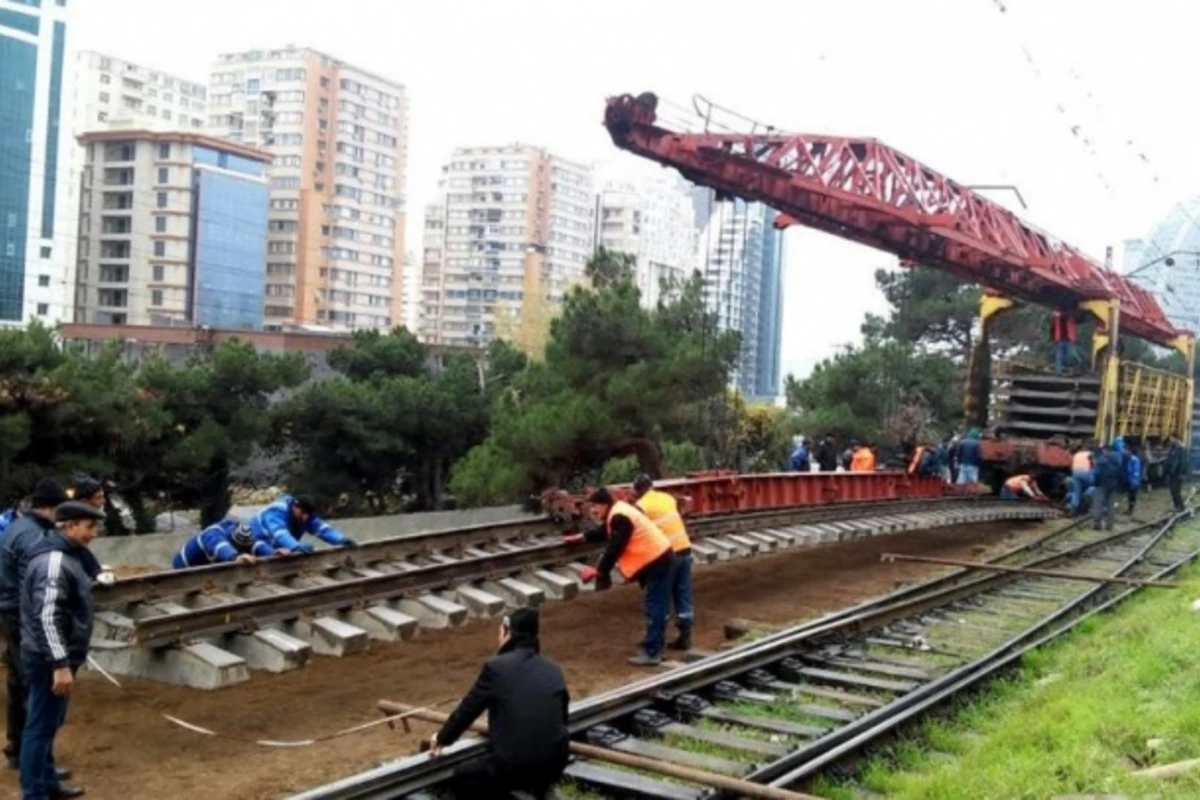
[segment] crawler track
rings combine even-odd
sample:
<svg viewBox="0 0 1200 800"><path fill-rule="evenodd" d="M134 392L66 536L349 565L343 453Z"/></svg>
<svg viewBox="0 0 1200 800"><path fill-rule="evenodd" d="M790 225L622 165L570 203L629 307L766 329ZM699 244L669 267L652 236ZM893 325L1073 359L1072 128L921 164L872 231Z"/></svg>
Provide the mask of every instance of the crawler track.
<svg viewBox="0 0 1200 800"><path fill-rule="evenodd" d="M775 634L702 661L583 700L571 708L570 727L575 738L597 745L782 787L794 787L934 705L990 675L1028 650L1070 629L1083 618L1126 597L1134 589L1055 578L963 570ZM1175 527L1189 512L1112 533L1096 533L1071 524L1037 542L992 559L999 564L1047 567L1074 573L1160 578L1200 555L1200 526ZM456 765L481 752L479 742L463 742L437 760L415 756L296 796L292 800L339 800L417 796L442 784ZM657 778L578 758L568 767L567 778L585 793L605 796L691 799L713 795L708 787Z"/></svg>
<svg viewBox="0 0 1200 800"><path fill-rule="evenodd" d="M488 525L377 541L354 550L328 550L308 557L273 560L253 567L224 566L146 575L120 581L98 594L98 638L93 651L108 670L213 688L246 679L251 666L278 672L304 665L312 652L343 657L366 648L370 639L395 640L411 637L419 627L441 628L459 625L471 616L494 616L511 607L576 597L584 588L576 579L579 566L599 553L599 546L565 546L549 519ZM702 563L795 547L903 531L990 521L1043 519L1051 513L1047 508L975 498L833 504L704 517L691 522L695 557Z"/></svg>

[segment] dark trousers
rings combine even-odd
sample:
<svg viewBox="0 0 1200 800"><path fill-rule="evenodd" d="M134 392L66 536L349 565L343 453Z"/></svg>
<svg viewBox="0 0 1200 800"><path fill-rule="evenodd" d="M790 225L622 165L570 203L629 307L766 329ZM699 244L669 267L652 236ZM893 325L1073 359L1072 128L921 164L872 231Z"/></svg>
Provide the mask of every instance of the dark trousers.
<svg viewBox="0 0 1200 800"><path fill-rule="evenodd" d="M1130 487L1127 492L1128 496L1128 513L1133 515L1140 490L1140 487Z"/></svg>
<svg viewBox="0 0 1200 800"><path fill-rule="evenodd" d="M53 756L53 745L56 734L66 719L68 697L55 695L52 690L54 667L42 659L25 655L22 659L23 670L28 684L27 715L20 755L20 782L23 800L46 800L56 791L58 784Z"/></svg>
<svg viewBox="0 0 1200 800"><path fill-rule="evenodd" d="M1167 478L1167 484L1171 495L1175 510L1179 511L1183 510L1184 506L1182 495L1182 476L1178 475L1169 475Z"/></svg>
<svg viewBox="0 0 1200 800"><path fill-rule="evenodd" d="M0 632L5 646L3 661L6 672L6 699L7 743L4 750L6 756L13 759L19 759L21 744L26 718L26 685L22 670L20 650L20 625L19 614L8 612L0 612Z"/></svg>
<svg viewBox="0 0 1200 800"><path fill-rule="evenodd" d="M652 657L661 655L665 645L667 619L671 597L673 571L670 564L655 570L651 574L644 577L642 581L644 611L646 619L646 634L643 644L645 653Z"/></svg>
<svg viewBox="0 0 1200 800"><path fill-rule="evenodd" d="M1114 506L1116 498L1116 491L1115 487L1096 485L1092 505L1092 514L1093 530L1112 530L1114 519Z"/></svg>
<svg viewBox="0 0 1200 800"><path fill-rule="evenodd" d="M674 611L675 622L680 629L691 628L695 623L692 587L692 557L690 553L682 554L677 553L672 561L670 581L671 587L671 600Z"/></svg>
<svg viewBox="0 0 1200 800"><path fill-rule="evenodd" d="M522 791L540 799L545 797L560 778L566 765L566 758L517 770L508 770L498 765L489 755L469 761L455 769L452 780L454 795L457 800L507 800L513 791Z"/></svg>

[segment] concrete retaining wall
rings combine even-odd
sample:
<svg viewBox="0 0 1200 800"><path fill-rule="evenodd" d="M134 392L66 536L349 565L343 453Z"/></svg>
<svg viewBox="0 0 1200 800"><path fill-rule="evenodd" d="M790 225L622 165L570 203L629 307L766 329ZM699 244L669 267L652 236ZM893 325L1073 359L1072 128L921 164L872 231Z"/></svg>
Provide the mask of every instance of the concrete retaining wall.
<svg viewBox="0 0 1200 800"><path fill-rule="evenodd" d="M427 531L440 530L533 517L518 506L501 506L465 510L428 512L398 515L330 520L332 524L359 541L367 541ZM102 537L91 544L91 549L102 563L110 565L152 565L169 567L172 558L195 531L189 530L184 532L115 537ZM246 520L258 511L260 507L236 507L230 510L230 514ZM318 548L324 545L313 537L304 537Z"/></svg>

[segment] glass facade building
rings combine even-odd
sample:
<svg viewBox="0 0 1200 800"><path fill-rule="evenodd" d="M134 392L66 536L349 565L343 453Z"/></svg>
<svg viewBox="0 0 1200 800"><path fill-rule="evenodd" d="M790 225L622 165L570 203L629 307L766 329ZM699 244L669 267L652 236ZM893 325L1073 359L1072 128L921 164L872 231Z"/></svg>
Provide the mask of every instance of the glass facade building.
<svg viewBox="0 0 1200 800"><path fill-rule="evenodd" d="M67 0L9 0L0 3L0 324L21 324L34 317L50 323L69 318L68 274L73 261L71 250L73 213L65 207L71 144L60 130L61 102L70 89L65 84L64 64L67 46Z"/></svg>
<svg viewBox="0 0 1200 800"><path fill-rule="evenodd" d="M195 171L195 230L192 265L191 318L195 324L224 329L258 329L262 327L267 249L266 221L269 202L269 187L265 181L251 181L221 172L201 169ZM265 165L245 159L237 159L255 165L261 173Z"/></svg>

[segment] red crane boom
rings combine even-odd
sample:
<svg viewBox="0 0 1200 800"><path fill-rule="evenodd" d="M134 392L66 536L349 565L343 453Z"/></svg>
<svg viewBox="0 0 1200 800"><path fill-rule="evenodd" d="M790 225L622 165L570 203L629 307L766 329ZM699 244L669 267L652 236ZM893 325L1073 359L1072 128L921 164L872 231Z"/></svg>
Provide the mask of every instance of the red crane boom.
<svg viewBox="0 0 1200 800"><path fill-rule="evenodd" d="M1074 248L1021 220L1014 214L912 158L876 140L774 132L717 134L673 132L657 124L657 98L651 94L617 96L608 100L604 123L617 147L676 169L691 182L714 189L719 194L762 203L782 213L775 225L800 224L886 251L911 262L939 269L1017 299L1052 307L1073 307L1086 300L1120 300L1120 330L1167 347L1186 331L1173 327L1155 298L1145 289L1109 271Z"/></svg>

